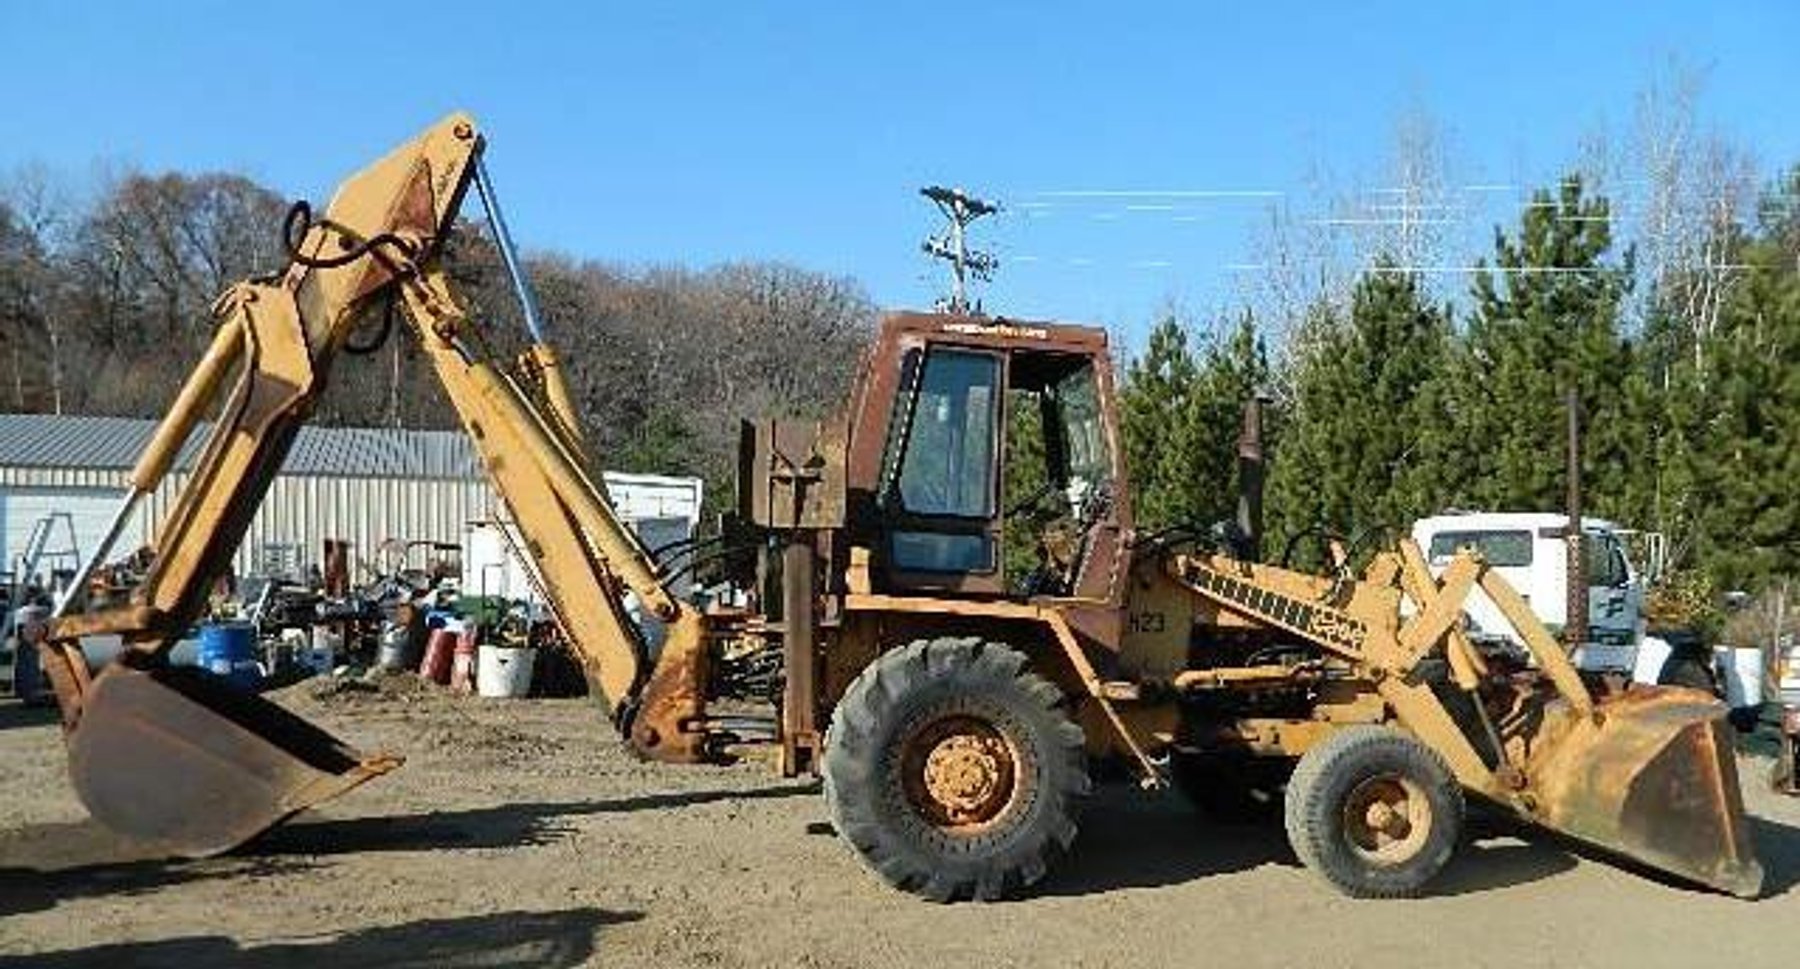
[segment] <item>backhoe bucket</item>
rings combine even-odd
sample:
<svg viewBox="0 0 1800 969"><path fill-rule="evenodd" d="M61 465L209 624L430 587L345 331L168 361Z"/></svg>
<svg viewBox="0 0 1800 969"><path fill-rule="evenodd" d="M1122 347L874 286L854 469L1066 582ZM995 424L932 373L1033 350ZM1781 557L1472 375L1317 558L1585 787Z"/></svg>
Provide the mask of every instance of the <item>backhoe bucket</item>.
<svg viewBox="0 0 1800 969"><path fill-rule="evenodd" d="M1636 687L1597 704L1595 718L1580 717L1558 704L1546 712L1526 768L1536 807L1535 820L1550 828L1672 874L1742 897L1753 898L1760 893L1764 875L1755 855L1743 803L1725 708L1707 694L1682 688Z"/></svg>
<svg viewBox="0 0 1800 969"><path fill-rule="evenodd" d="M173 667L138 669L114 661L95 679L83 699L79 721L67 737L73 785L93 817L109 829L172 855L203 857L229 850L301 810L336 796L401 764L401 758L385 755L366 757L315 726L268 701L237 690L199 670Z"/></svg>

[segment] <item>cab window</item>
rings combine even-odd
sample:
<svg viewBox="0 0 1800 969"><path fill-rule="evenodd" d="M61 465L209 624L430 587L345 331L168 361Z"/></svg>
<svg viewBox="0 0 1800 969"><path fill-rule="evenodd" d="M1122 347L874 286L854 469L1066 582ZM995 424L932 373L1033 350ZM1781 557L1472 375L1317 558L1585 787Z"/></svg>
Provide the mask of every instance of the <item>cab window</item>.
<svg viewBox="0 0 1800 969"><path fill-rule="evenodd" d="M996 456L1002 373L1000 358L992 354L938 347L904 361L902 386L911 386L896 402L887 448L888 483L882 490L882 505L904 523L889 532L889 560L900 570L945 573L992 573L998 566L994 537L988 529L997 513Z"/></svg>
<svg viewBox="0 0 1800 969"><path fill-rule="evenodd" d="M1090 487L1109 476L1109 460L1103 431L1094 370L1090 367L1081 367L1051 387L1048 399L1062 444L1065 467L1056 470L1065 482L1076 482Z"/></svg>
<svg viewBox="0 0 1800 969"><path fill-rule="evenodd" d="M947 350L931 352L927 359L916 402L908 445L900 467L899 494L903 509L912 514L991 518L994 507L994 468L999 360L984 354Z"/></svg>

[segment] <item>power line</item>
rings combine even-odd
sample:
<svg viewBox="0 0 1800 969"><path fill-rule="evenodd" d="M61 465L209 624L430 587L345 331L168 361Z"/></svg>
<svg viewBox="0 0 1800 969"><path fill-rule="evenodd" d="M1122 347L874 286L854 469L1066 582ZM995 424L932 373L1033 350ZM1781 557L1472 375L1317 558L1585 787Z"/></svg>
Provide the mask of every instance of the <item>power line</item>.
<svg viewBox="0 0 1800 969"><path fill-rule="evenodd" d="M1146 199L1167 198L1190 199L1233 198L1283 198L1287 193L1279 190L1257 189L1201 189L1148 190L1130 189L1099 189L1053 190L1034 193L1034 197L1068 199Z"/></svg>

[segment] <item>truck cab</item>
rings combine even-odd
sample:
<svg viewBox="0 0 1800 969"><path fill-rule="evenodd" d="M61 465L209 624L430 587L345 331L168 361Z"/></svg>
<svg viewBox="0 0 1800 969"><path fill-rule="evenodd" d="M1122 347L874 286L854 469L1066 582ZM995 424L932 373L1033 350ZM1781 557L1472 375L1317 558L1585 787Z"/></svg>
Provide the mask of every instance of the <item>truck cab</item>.
<svg viewBox="0 0 1800 969"><path fill-rule="evenodd" d="M1434 574L1441 574L1460 547L1473 547L1520 592L1541 622L1558 635L1567 623L1568 566L1566 548L1567 515L1551 513L1508 513L1458 512L1416 520L1411 531ZM1587 632L1574 658L1580 670L1632 674L1644 632L1644 581L1629 556L1623 530L1609 520L1582 518L1589 592ZM1466 610L1471 638L1491 646L1520 647L1496 606L1483 592L1475 591Z"/></svg>

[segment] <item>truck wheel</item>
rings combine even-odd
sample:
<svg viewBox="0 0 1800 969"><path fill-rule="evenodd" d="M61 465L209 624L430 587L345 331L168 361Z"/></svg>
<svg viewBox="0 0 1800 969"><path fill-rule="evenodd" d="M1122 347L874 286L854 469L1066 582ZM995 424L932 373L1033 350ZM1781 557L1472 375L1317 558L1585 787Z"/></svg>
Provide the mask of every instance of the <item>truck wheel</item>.
<svg viewBox="0 0 1800 969"><path fill-rule="evenodd" d="M1677 652L1666 661L1658 677L1658 685L1684 687L1703 691L1711 694L1716 693L1716 684L1710 665L1698 657Z"/></svg>
<svg viewBox="0 0 1800 969"><path fill-rule="evenodd" d="M1415 739L1387 727L1357 726L1343 729L1305 753L1288 786L1285 809L1286 828L1291 845L1302 862L1344 894L1358 898L1413 897L1446 865L1460 839L1465 812L1462 789L1440 757Z"/></svg>
<svg viewBox="0 0 1800 969"><path fill-rule="evenodd" d="M1191 754L1175 753L1171 758L1170 766L1175 786L1208 820L1226 824L1250 824L1264 822L1279 816L1282 802L1282 787L1286 776L1279 763L1268 763L1246 756Z"/></svg>
<svg viewBox="0 0 1800 969"><path fill-rule="evenodd" d="M833 823L864 864L892 886L941 902L960 898L997 899L1038 881L1075 840L1079 809L1089 791L1082 732L1061 710L1063 695L1055 686L1024 669L1026 657L1011 648L974 638L945 638L916 642L882 655L855 679L835 709L823 761L824 792Z"/></svg>

